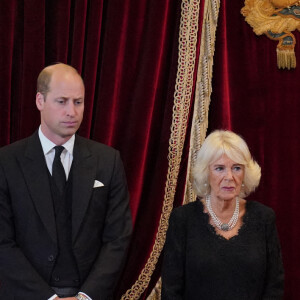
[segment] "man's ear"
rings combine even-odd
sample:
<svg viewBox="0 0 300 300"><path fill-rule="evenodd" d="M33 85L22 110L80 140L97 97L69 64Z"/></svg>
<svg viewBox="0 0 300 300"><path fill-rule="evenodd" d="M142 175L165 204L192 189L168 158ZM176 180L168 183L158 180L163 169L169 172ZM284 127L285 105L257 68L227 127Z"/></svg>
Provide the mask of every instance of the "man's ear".
<svg viewBox="0 0 300 300"><path fill-rule="evenodd" d="M44 106L45 99L44 95L39 92L36 95L36 105L39 111L42 111Z"/></svg>

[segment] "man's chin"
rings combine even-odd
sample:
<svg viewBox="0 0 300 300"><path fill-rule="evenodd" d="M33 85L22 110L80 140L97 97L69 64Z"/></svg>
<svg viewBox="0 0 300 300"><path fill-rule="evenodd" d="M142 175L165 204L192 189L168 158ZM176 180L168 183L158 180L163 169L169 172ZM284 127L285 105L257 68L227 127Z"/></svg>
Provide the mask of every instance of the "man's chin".
<svg viewBox="0 0 300 300"><path fill-rule="evenodd" d="M76 133L78 129L74 130L76 129L72 129L68 130L64 130L63 132L61 132L60 136L64 138L67 138L72 136Z"/></svg>

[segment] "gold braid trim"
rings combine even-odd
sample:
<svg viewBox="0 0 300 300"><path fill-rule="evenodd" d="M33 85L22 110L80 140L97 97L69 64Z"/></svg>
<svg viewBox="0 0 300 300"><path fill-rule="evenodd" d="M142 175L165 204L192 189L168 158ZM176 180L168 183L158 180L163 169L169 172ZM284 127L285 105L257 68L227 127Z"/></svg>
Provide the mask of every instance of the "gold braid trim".
<svg viewBox="0 0 300 300"><path fill-rule="evenodd" d="M215 46L215 38L220 4L220 0L209 0L205 2L204 10L202 31L200 49L200 54L197 75L197 80L192 125L191 132L189 158L186 183L186 187L184 203L188 203L196 200L196 196L192 188L192 184L193 180L191 172L195 162L197 153L201 146L205 138L208 125L208 114L212 89L212 78L213 62Z"/></svg>
<svg viewBox="0 0 300 300"><path fill-rule="evenodd" d="M160 277L156 284L151 293L147 298L147 300L161 300L161 294L162 282L161 277Z"/></svg>
<svg viewBox="0 0 300 300"><path fill-rule="evenodd" d="M199 9L200 0L182 0L179 36L179 49L177 74L174 97L173 113L169 146L168 161L169 163L165 189L164 201L157 234L153 248L149 258L134 285L123 295L121 299L139 299L142 294L148 285L165 242L167 227L168 229L168 222L173 206L175 192L186 132L189 111L193 84L193 76L195 65L196 49L198 25Z"/></svg>
<svg viewBox="0 0 300 300"><path fill-rule="evenodd" d="M191 181L191 165L193 165L196 157L196 152L199 150L202 143L205 138L208 124L208 112L210 101L211 90L212 70L215 39L215 35L218 18L220 4L220 0L206 0L204 7L203 18L202 32L201 36L200 53L198 66L194 110L193 120L191 133L188 169L188 176L186 182L186 187L184 203L187 203L195 200L196 196L193 191ZM161 300L161 277L147 299L148 300Z"/></svg>

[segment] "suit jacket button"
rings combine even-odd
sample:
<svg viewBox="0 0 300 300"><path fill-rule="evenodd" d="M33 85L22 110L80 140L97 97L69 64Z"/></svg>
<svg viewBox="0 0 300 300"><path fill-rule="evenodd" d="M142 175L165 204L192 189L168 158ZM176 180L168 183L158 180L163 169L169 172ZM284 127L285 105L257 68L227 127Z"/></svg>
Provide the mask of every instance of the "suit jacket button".
<svg viewBox="0 0 300 300"><path fill-rule="evenodd" d="M49 263L50 262L54 261L54 256L53 255L49 255L48 258Z"/></svg>

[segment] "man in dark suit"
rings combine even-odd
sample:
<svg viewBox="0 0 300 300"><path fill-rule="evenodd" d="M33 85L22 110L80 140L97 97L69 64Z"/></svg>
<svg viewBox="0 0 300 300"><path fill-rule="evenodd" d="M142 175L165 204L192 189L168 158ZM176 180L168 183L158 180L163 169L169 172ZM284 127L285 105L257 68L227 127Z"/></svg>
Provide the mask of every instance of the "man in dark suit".
<svg viewBox="0 0 300 300"><path fill-rule="evenodd" d="M99 143L86 139L75 134L81 124L84 108L84 86L81 76L70 66L60 63L45 68L39 75L36 99L36 103L41 115L41 125L38 131L29 137L0 149L0 299L12 300L85 299L100 300L113 298L113 291L119 277L124 261L132 228L127 186L122 163L118 151Z"/></svg>

